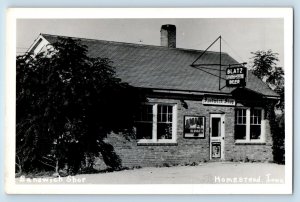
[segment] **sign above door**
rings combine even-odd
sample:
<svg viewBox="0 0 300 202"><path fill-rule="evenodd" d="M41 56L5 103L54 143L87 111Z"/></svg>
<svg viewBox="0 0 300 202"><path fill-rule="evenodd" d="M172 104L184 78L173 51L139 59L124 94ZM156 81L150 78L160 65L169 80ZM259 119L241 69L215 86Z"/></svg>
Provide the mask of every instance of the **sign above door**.
<svg viewBox="0 0 300 202"><path fill-rule="evenodd" d="M228 106L235 106L236 103L234 99L232 98L227 97L223 97L208 95L204 95L203 99L202 100L202 104L205 105L211 105Z"/></svg>

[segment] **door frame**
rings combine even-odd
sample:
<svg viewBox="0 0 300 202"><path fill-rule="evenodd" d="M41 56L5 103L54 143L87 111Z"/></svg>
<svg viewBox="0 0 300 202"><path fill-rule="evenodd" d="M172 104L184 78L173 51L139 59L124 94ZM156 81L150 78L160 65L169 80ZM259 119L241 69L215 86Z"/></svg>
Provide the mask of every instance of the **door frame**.
<svg viewBox="0 0 300 202"><path fill-rule="evenodd" d="M220 160L224 160L225 158L225 114L223 113L211 113L209 119L209 148L210 146L209 152L210 160L214 159L216 158L212 158L212 142L220 142L221 146L221 155ZM220 118L221 123L220 126L220 137L212 137L212 118Z"/></svg>

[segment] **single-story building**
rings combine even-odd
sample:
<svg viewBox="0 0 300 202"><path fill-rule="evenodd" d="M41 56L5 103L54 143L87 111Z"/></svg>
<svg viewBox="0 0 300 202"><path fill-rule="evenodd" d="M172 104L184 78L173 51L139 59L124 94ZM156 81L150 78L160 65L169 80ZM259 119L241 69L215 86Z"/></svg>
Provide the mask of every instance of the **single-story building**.
<svg viewBox="0 0 300 202"><path fill-rule="evenodd" d="M131 167L138 166L155 166L184 164L214 160L238 161L247 159L255 161L272 161L273 157L272 150L273 141L267 114L267 103L278 100L279 96L273 91L261 80L248 71L243 86L226 85L226 78L239 78L235 76L228 76L229 65L240 64L226 53L209 51L176 48L176 27L172 25L163 25L161 29L161 46L147 45L109 41L80 38L81 42L88 47L88 55L92 57L103 57L110 58L114 63L118 77L135 87L144 89L147 94L148 102L144 104L136 121L136 139L128 140L118 134L111 134L104 140L113 145L116 153L120 156L123 166ZM40 52L46 45L56 42L58 35L41 34L28 51L35 53ZM197 68L191 64L197 59ZM214 64L220 64L220 68ZM232 68L233 74L236 69Z"/></svg>

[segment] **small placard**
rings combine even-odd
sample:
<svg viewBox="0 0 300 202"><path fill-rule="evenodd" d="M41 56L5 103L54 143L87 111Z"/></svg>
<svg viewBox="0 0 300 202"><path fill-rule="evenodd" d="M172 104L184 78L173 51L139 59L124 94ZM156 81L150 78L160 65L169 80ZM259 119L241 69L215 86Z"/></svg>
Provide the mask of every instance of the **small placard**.
<svg viewBox="0 0 300 202"><path fill-rule="evenodd" d="M221 143L219 142L213 142L211 143L212 145L211 150L212 154L211 155L212 158L221 158Z"/></svg>

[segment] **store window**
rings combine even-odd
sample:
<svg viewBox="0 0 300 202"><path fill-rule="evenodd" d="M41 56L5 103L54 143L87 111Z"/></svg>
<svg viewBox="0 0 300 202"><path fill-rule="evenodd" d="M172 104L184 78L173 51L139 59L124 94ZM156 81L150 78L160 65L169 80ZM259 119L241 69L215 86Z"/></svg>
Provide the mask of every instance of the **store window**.
<svg viewBox="0 0 300 202"><path fill-rule="evenodd" d="M235 110L235 138L236 142L264 142L264 127L262 118L264 113L264 109L254 108L241 108Z"/></svg>
<svg viewBox="0 0 300 202"><path fill-rule="evenodd" d="M141 107L141 109L137 117L135 126L136 128L136 136L139 143L163 143L176 142L176 121L177 105L165 104L146 104Z"/></svg>
<svg viewBox="0 0 300 202"><path fill-rule="evenodd" d="M136 135L137 139L152 139L152 135L153 117L153 106L151 105L144 105L140 110L140 111L137 118L136 124Z"/></svg>
<svg viewBox="0 0 300 202"><path fill-rule="evenodd" d="M237 109L235 112L235 138L237 139L241 139L245 140L246 138L246 109Z"/></svg>
<svg viewBox="0 0 300 202"><path fill-rule="evenodd" d="M252 109L250 112L250 139L260 139L261 137L261 121L262 115L261 117L262 111L263 110L257 109Z"/></svg>
<svg viewBox="0 0 300 202"><path fill-rule="evenodd" d="M173 106L161 105L156 106L158 107L157 128L157 138L160 139L172 139L172 129L173 111Z"/></svg>

